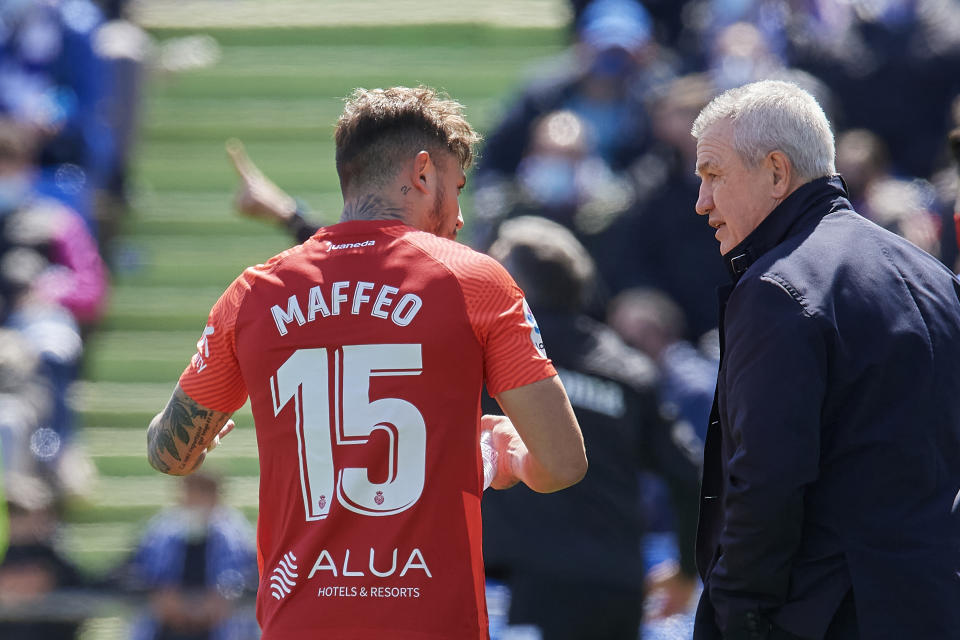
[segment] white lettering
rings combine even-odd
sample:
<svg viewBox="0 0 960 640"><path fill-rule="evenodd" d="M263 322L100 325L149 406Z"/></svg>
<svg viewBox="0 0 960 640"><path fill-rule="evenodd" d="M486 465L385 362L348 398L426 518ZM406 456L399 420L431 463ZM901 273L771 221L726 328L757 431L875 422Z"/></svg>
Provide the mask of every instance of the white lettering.
<svg viewBox="0 0 960 640"><path fill-rule="evenodd" d="M409 326L423 307L423 300L416 293L403 293L398 300L393 297L401 292L397 287L365 281L338 281L332 283L327 291L322 285L315 285L306 291L307 315L303 313L301 303L297 295L289 295L285 309L279 305L273 305L270 310L280 336L288 335L290 327L294 321L300 326L322 317L338 316L349 308L352 315L359 315L366 309L372 317L391 320L395 325L402 327ZM206 336L197 343L201 358L197 365L202 365L208 349L204 343ZM372 294L373 290L378 290L375 299Z"/></svg>
<svg viewBox="0 0 960 640"><path fill-rule="evenodd" d="M323 317L330 317L330 311L323 297L320 286L313 286L309 292L308 315L307 314L308 321L314 321L316 316L316 312L318 309Z"/></svg>
<svg viewBox="0 0 960 640"><path fill-rule="evenodd" d="M351 312L354 315L358 315L360 310L360 305L365 302L369 302L370 297L364 294L365 291L371 290L374 286L374 284L370 282L359 281L357 282L353 297Z"/></svg>
<svg viewBox="0 0 960 640"><path fill-rule="evenodd" d="M383 308L391 305L393 301L390 296L396 294L400 290L391 286L385 285L381 287L371 312L371 315L384 319L388 318L388 312Z"/></svg>
<svg viewBox="0 0 960 640"><path fill-rule="evenodd" d="M572 406L589 410L615 418L623 417L626 409L623 391L616 382L577 372L564 369L558 367L558 373L566 390Z"/></svg>
<svg viewBox="0 0 960 640"><path fill-rule="evenodd" d="M348 566L350 554L350 550L348 548L345 553L343 564L343 574L345 577L350 576L364 576L364 573L361 571L349 571Z"/></svg>
<svg viewBox="0 0 960 640"><path fill-rule="evenodd" d="M338 574L338 568L331 554L324 548L317 558L307 578L311 580L318 571L330 571L333 577L364 577L368 574L361 570L352 570L349 566L351 549L344 550L342 565ZM398 555L398 549L392 549L391 566L388 571L381 571L376 568L377 550L370 547L368 567L371 575L382 579L396 574ZM419 569L425 572L427 577L432 578L432 574L419 548L414 548L400 573L398 577L404 577L406 573L414 569Z"/></svg>
<svg viewBox="0 0 960 640"><path fill-rule="evenodd" d="M308 576L310 580L318 570L327 570L332 571L333 578L338 576L336 566L330 554L325 549L322 550Z"/></svg>
<svg viewBox="0 0 960 640"><path fill-rule="evenodd" d="M208 336L215 334L215 329L212 325L207 325L204 330L203 334L198 344L198 350L202 344L203 354L204 357L210 357L209 342Z"/></svg>
<svg viewBox="0 0 960 640"><path fill-rule="evenodd" d="M339 281L333 283L331 291L331 309L333 315L340 315L340 302L347 302L348 296L341 290L349 288L349 281Z"/></svg>
<svg viewBox="0 0 960 640"><path fill-rule="evenodd" d="M369 558L369 568L372 574L378 577L387 577L391 575L396 571L397 563L397 549L393 549L392 561L392 565L389 571L385 572L377 571L374 565L375 550L371 547Z"/></svg>
<svg viewBox="0 0 960 640"><path fill-rule="evenodd" d="M408 293L403 295L391 314L391 320L399 326L408 326L422 306L422 301L416 294Z"/></svg>
<svg viewBox="0 0 960 640"><path fill-rule="evenodd" d="M281 336L286 335L288 331L286 325L296 319L299 326L305 325L305 320L296 297L296 295L291 295L288 300L287 308L285 313L278 305L271 306L271 311L279 333Z"/></svg>
<svg viewBox="0 0 960 640"><path fill-rule="evenodd" d="M342 249L361 248L375 245L375 240L368 240L358 243L354 243L330 244L328 251L338 250Z"/></svg>
<svg viewBox="0 0 960 640"><path fill-rule="evenodd" d="M426 573L427 577L432 578L432 575L428 567L422 554L418 548L414 548L407 562L399 574L400 577L404 577L408 570L416 568L421 569ZM419 558L419 562L414 564L414 557Z"/></svg>

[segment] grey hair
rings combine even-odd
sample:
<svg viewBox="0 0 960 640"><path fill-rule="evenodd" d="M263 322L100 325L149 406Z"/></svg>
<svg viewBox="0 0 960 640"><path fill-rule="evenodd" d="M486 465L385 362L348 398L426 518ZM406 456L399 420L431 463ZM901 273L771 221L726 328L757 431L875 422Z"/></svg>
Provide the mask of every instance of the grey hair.
<svg viewBox="0 0 960 640"><path fill-rule="evenodd" d="M691 134L698 140L711 126L728 119L733 125L733 147L747 166L756 168L771 151L779 150L787 156L799 177L807 181L836 173L835 164L835 143L830 124L823 110L812 95L795 84L782 81L764 80L728 90L715 98L703 109L693 124Z"/></svg>

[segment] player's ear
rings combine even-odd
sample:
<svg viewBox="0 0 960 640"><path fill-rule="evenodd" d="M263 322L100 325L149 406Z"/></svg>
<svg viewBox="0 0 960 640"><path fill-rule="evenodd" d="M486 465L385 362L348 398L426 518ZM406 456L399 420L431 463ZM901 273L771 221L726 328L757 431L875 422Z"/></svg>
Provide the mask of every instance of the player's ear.
<svg viewBox="0 0 960 640"><path fill-rule="evenodd" d="M425 194L429 193L432 189L436 179L436 166L429 152L425 150L421 150L416 155L413 160L411 165L410 178L413 188Z"/></svg>

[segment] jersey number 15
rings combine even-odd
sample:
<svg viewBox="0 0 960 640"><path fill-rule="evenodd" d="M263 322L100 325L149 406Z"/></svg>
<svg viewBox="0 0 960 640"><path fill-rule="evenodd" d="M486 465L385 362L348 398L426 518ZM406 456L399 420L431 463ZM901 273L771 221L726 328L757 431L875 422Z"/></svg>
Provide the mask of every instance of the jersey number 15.
<svg viewBox="0 0 960 640"><path fill-rule="evenodd" d="M426 426L422 415L414 404L398 398L369 399L370 378L382 376L416 376L422 373L421 344L372 344L296 350L278 369L270 381L275 417L292 399L295 409L300 477L307 521L325 519L329 513L334 494L342 506L356 513L369 516L393 515L410 508L419 499L424 486L426 459ZM379 429L388 437L387 481L371 484L366 468L334 468L333 445L363 445Z"/></svg>

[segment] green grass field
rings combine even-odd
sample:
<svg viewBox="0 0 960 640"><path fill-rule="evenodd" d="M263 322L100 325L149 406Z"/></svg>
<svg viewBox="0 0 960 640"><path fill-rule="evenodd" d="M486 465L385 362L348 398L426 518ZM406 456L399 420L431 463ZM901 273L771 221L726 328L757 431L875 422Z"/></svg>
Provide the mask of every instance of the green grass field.
<svg viewBox="0 0 960 640"><path fill-rule="evenodd" d="M100 328L89 340L86 364L74 398L82 426L80 438L101 474L91 499L71 507L63 540L71 556L91 571L103 570L124 558L146 518L175 499L176 481L153 472L146 463L144 430L150 417L161 408L192 352L209 309L224 288L245 266L263 261L291 244L284 232L238 217L230 207L236 182L223 148L226 137L243 139L252 157L277 183L312 203L324 223L336 220L341 203L333 164L332 125L342 106L341 99L355 87L422 83L441 88L468 106L468 117L482 131L488 130L526 71L561 50L567 33L558 28L508 28L463 24L397 27L338 27L205 30L221 45L221 61L209 68L172 75L155 74L148 82L143 101L141 135L134 163L134 208L108 250L116 267L108 312ZM239 428L207 462L228 475L227 500L255 520L258 466L249 407L235 415ZM89 623L85 640L124 638L124 619L104 616ZM159 42L198 32L189 30L154 30L152 34ZM462 201L469 226L469 194Z"/></svg>

